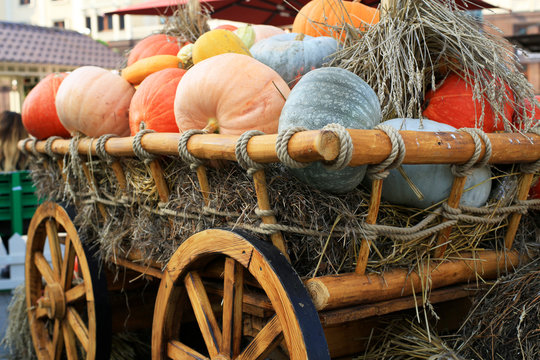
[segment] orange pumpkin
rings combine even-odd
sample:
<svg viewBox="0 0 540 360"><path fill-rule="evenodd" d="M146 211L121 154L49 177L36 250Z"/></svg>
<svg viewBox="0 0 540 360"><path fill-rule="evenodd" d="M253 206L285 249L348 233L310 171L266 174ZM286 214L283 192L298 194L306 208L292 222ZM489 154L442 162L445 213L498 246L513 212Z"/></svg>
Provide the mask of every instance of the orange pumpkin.
<svg viewBox="0 0 540 360"><path fill-rule="evenodd" d="M91 137L97 137L107 134L115 134L119 136L125 136L129 135L128 111L130 102L135 90L129 83L120 76L100 67L92 66L82 66L70 73L62 82L58 89L55 104L60 121L70 133L79 132Z"/></svg>
<svg viewBox="0 0 540 360"><path fill-rule="evenodd" d="M313 0L306 4L295 17L292 30L293 33L301 33L312 36L333 36L335 31L329 26L342 26L344 22L352 25L356 28L365 29L366 24L374 24L379 21L380 15L378 10L358 2L346 1L338 2L331 0Z"/></svg>
<svg viewBox="0 0 540 360"><path fill-rule="evenodd" d="M426 95L423 116L431 120L448 124L458 129L464 127L471 128L478 127L478 121L480 118L482 110L482 105L481 101L477 99L473 100L473 89L471 85L458 74L450 74L444 81L441 86L434 91L429 91ZM499 116L498 120L487 100L484 100L484 106L483 131L490 132L504 130L503 121ZM504 117L509 123L512 119L514 111L512 106L513 98L513 94L506 85L508 96L512 100L504 105Z"/></svg>
<svg viewBox="0 0 540 360"><path fill-rule="evenodd" d="M177 38L163 34L153 34L143 39L135 45L129 54L127 64L129 66L136 62L137 60L156 55L174 55L176 56L182 45L178 42Z"/></svg>
<svg viewBox="0 0 540 360"><path fill-rule="evenodd" d="M70 137L69 133L61 123L58 117L55 104L55 100L59 86L68 73L53 73L44 78L33 88L25 99L23 103L21 116L23 124L28 133L39 139L44 139L53 136Z"/></svg>
<svg viewBox="0 0 540 360"><path fill-rule="evenodd" d="M268 133L276 133L280 114L290 90L288 86L278 73L266 65L249 56L235 53L227 53L214 56L195 64L183 77L178 85L174 105L176 122L181 132L191 129L204 129L215 130L223 134L241 134L248 130L256 129Z"/></svg>
<svg viewBox="0 0 540 360"><path fill-rule="evenodd" d="M141 122L144 122L147 129L151 129L157 132L178 132L174 114L174 100L178 84L187 70L175 68L169 68L153 73L143 80L137 89L131 101L129 112L129 124L132 137L139 131Z"/></svg>

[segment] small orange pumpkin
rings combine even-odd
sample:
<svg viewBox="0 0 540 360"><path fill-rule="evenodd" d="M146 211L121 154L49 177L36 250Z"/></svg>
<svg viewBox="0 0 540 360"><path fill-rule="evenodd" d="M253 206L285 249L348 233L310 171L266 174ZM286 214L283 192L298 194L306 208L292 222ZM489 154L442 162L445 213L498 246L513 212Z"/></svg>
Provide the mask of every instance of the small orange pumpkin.
<svg viewBox="0 0 540 360"><path fill-rule="evenodd" d="M228 53L214 56L196 64L182 77L177 89L174 105L176 122L181 133L190 129L202 129L217 130L223 134L241 134L248 130L258 130L268 133L276 133L280 114L290 90L288 86L278 73L266 65L249 56L232 53Z"/></svg>
<svg viewBox="0 0 540 360"><path fill-rule="evenodd" d="M153 34L139 41L131 50L128 57L127 64L128 66L134 64L137 60L156 55L176 55L183 44L179 44L177 38L163 34Z"/></svg>
<svg viewBox="0 0 540 360"><path fill-rule="evenodd" d="M330 0L313 0L306 4L295 17L292 30L293 33L301 33L315 37L318 36L335 36L334 32L330 26L341 26L343 22L348 23L357 28L365 29L366 24L374 24L379 22L380 15L378 10L358 2L348 1L342 1L338 2Z"/></svg>
<svg viewBox="0 0 540 360"><path fill-rule="evenodd" d="M447 124L459 129L464 127L471 128L478 127L478 122L482 112L482 101L484 104L483 132L491 132L504 130L503 118L497 118L492 108L486 99L481 101L477 99L473 99L473 90L472 86L458 74L450 74L444 81L435 91L429 91L425 96L425 100L423 116L431 120ZM511 101L504 104L504 116L507 122L511 122L514 112L512 105L513 99L513 94L506 84L507 93Z"/></svg>
<svg viewBox="0 0 540 360"><path fill-rule="evenodd" d="M59 86L67 75L67 73L54 73L48 75L44 78L33 88L25 99L23 103L21 115L23 124L28 133L34 136L38 139L44 139L53 136L69 137L70 135L61 123L58 117L55 104L55 100Z"/></svg>
<svg viewBox="0 0 540 360"><path fill-rule="evenodd" d="M139 130L141 122L144 122L147 129L151 129L157 132L178 132L174 114L174 100L178 84L187 70L175 68L168 68L154 73L150 75L141 82L131 101L129 112L129 123L131 135L135 135Z"/></svg>

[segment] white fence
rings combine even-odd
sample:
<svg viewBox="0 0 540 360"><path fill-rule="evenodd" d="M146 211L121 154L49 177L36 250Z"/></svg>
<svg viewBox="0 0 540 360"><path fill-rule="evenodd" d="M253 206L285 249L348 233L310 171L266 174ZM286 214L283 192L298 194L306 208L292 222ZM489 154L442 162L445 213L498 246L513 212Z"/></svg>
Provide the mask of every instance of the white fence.
<svg viewBox="0 0 540 360"><path fill-rule="evenodd" d="M9 264L9 278L0 278L0 290L6 290L13 289L25 281L25 265L26 239L27 239L26 234L22 236L16 233L9 238L9 244L10 254L7 254L6 250L0 241L0 268L3 268ZM44 256L50 263L50 255L48 243L47 241L44 247Z"/></svg>

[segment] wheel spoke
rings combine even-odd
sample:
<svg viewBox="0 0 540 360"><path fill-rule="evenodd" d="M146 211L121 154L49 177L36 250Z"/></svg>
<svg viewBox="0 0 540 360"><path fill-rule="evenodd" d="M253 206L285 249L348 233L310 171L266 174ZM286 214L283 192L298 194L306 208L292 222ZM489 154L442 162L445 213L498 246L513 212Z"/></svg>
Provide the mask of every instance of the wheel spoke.
<svg viewBox="0 0 540 360"><path fill-rule="evenodd" d="M48 239L51 256L51 260L53 267L54 272L59 276L61 274L62 256L58 234L57 225L55 219L48 219L45 224L46 228L46 232Z"/></svg>
<svg viewBox="0 0 540 360"><path fill-rule="evenodd" d="M69 325L75 334L81 344L87 352L89 348L89 339L88 330L85 325L82 319L78 313L72 306L67 308L67 314L66 314Z"/></svg>
<svg viewBox="0 0 540 360"><path fill-rule="evenodd" d="M280 322L276 315L274 316L255 337L238 357L237 360L246 360L263 358L267 355L276 347L280 344L283 339L283 334Z"/></svg>
<svg viewBox="0 0 540 360"><path fill-rule="evenodd" d="M50 355L51 359L55 359L56 360L60 359L61 353L62 353L61 349L63 345L63 338L61 328L61 321L57 319L54 323L53 334L52 341L50 345Z"/></svg>
<svg viewBox="0 0 540 360"><path fill-rule="evenodd" d="M184 279L187 292L206 345L209 352L210 357L218 356L221 343L221 332L218 325L205 289L201 279L197 272L189 272Z"/></svg>
<svg viewBox="0 0 540 360"><path fill-rule="evenodd" d="M66 238L66 240L64 252L64 256L61 271L61 285L64 290L70 289L73 276L75 258L76 252L75 254L74 248L69 238Z"/></svg>
<svg viewBox="0 0 540 360"><path fill-rule="evenodd" d="M244 268L233 259L228 257L225 262L224 277L223 312L223 336L221 348L221 353L227 356L235 356L239 353L242 334L242 316L243 286Z"/></svg>
<svg viewBox="0 0 540 360"><path fill-rule="evenodd" d="M74 332L73 331L69 324L65 320L62 325L62 328L65 346L67 358L69 360L77 360L78 356L77 350L77 346Z"/></svg>
<svg viewBox="0 0 540 360"><path fill-rule="evenodd" d="M57 279L53 271L49 265L49 264L41 252L35 252L34 255L34 263L41 274L45 280L48 285L55 283Z"/></svg>
<svg viewBox="0 0 540 360"><path fill-rule="evenodd" d="M85 298L86 294L86 288L84 283L81 283L70 289L65 292L66 303L69 304Z"/></svg>
<svg viewBox="0 0 540 360"><path fill-rule="evenodd" d="M189 347L178 341L173 340L168 342L167 347L167 356L172 359L177 360L202 360L209 358L203 355L202 355L193 349Z"/></svg>
<svg viewBox="0 0 540 360"><path fill-rule="evenodd" d="M39 319L49 316L48 315L47 309L43 308L41 308L37 307L35 311L35 316L38 320Z"/></svg>

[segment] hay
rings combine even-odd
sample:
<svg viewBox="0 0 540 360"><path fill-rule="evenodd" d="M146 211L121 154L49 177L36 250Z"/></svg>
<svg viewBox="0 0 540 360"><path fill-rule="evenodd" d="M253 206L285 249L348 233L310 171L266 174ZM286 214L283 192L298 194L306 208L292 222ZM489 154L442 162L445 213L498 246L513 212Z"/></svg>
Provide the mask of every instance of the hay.
<svg viewBox="0 0 540 360"><path fill-rule="evenodd" d="M174 157L163 157L161 161L165 179L170 190L168 202L161 203L147 165L136 159L124 158L120 159L129 187L124 195L119 188L111 172L104 163L93 159L87 164L97 185L97 191L90 189L86 178L77 171L70 172L71 190L67 192L76 197L77 216L75 221L80 233L89 233L84 238L97 247L103 260L126 255L135 249L144 259L165 265L181 243L191 235L209 228L246 229L256 236L269 239L269 231L261 226L261 220L257 213L257 201L252 179L234 162L222 168L208 168L208 176L210 185L209 204L205 206L196 175L185 163ZM360 187L346 194L336 195L321 192L292 178L281 164L274 164L266 168L269 198L279 224L285 227L283 232L294 267L301 276L308 277L354 271L361 241L366 235L363 229L370 195L366 188ZM368 265L369 272L383 273L386 269L399 267L414 269L422 262L429 259L438 239L436 235L397 241L390 236L380 236L373 242ZM501 249L506 218L495 224L458 223L452 231L445 259L457 258L464 251L476 252L486 249ZM382 202L377 224L409 228L419 223L428 215L436 211L435 207L423 210L397 206ZM512 201L515 195L515 180L513 185L504 191L505 197L498 195L484 208L496 210ZM512 168L496 174L496 181L516 178ZM97 207L99 201L105 206L107 218L103 219ZM38 183L41 187L51 179L45 175ZM38 193L59 185L47 184ZM523 240L523 249L527 249L527 241Z"/></svg>
<svg viewBox="0 0 540 360"><path fill-rule="evenodd" d="M9 359L14 360L30 360L37 359L34 351L28 320L26 308L25 286L22 284L13 289L13 295L8 306L8 322L5 335L1 342L1 344L7 348L9 352Z"/></svg>
<svg viewBox="0 0 540 360"><path fill-rule="evenodd" d="M386 318L379 327L376 335L369 339L368 347L361 356L354 358L354 360L411 360L415 359L434 360L465 360L456 353L446 339L438 334L432 326L411 319L401 315Z"/></svg>
<svg viewBox="0 0 540 360"><path fill-rule="evenodd" d="M529 264L519 269L514 273L505 277L501 277L490 286L485 286L483 291L476 296L471 311L458 332L459 339L454 346L467 358L492 359L517 359L530 360L537 359L540 352L540 293L540 260L538 258Z"/></svg>
<svg viewBox="0 0 540 360"><path fill-rule="evenodd" d="M164 26L161 32L167 35L176 37L180 43L190 42L193 43L204 33L210 30L208 23L211 11L206 8L202 8L198 0L190 0L185 4L179 4L177 9L172 16L168 17Z"/></svg>
<svg viewBox="0 0 540 360"><path fill-rule="evenodd" d="M499 34L493 35L483 30L483 23L466 12L458 10L453 1L409 0L396 0L392 7L383 12L379 23L372 25L365 31L353 28L345 24L334 30L347 35L343 46L328 65L344 68L362 77L376 91L382 106L383 121L395 118L422 118L424 96L429 89L434 89L451 73L457 73L472 86L475 100L479 100L481 105L478 110L477 127L482 127L485 107L490 105L494 112L496 123L503 123L506 131L518 131L516 125L504 118L504 107L507 102L516 110L518 121L526 132L532 125L532 119L525 119L525 98L532 104L538 104L534 96L534 90L523 74L513 47ZM340 1L334 0L335 7L340 7ZM507 91L501 84L507 84L511 91Z"/></svg>

